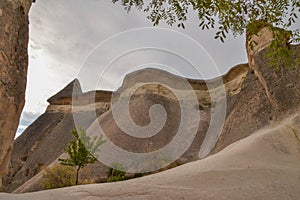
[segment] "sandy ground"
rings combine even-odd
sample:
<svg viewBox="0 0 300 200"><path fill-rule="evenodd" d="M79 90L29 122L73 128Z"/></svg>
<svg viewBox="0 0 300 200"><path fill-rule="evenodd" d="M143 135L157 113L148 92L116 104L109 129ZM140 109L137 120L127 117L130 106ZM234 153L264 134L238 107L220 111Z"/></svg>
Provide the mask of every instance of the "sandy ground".
<svg viewBox="0 0 300 200"><path fill-rule="evenodd" d="M82 200L123 199L128 200L143 199L188 199L186 200L195 199L215 199L220 200L231 199L268 199L277 200L300 199L300 117L295 117L281 123L259 131L252 135L229 146L219 153L202 160L191 163L157 174L122 182L103 184L88 185L24 194L0 194L0 200Z"/></svg>

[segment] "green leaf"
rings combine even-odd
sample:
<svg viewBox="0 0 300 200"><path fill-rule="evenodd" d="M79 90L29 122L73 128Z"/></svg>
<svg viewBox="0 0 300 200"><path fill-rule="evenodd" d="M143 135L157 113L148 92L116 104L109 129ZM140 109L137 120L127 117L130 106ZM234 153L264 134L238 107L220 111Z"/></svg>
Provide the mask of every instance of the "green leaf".
<svg viewBox="0 0 300 200"><path fill-rule="evenodd" d="M71 133L73 135L74 139L69 142L68 147L65 152L69 154L67 159L58 159L59 162L63 165L72 166L76 166L78 170L79 170L85 167L89 164L95 163L97 160L94 156L93 154L97 151L98 151L99 146L105 143L107 141L103 140L102 135L98 137L94 137L93 141L88 135L87 137L85 130L84 130L80 128L77 130L72 130Z"/></svg>

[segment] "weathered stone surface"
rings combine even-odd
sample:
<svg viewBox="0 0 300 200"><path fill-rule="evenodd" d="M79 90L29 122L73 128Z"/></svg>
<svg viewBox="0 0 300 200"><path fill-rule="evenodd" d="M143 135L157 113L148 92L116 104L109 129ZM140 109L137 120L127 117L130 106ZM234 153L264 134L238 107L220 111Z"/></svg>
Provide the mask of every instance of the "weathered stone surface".
<svg viewBox="0 0 300 200"><path fill-rule="evenodd" d="M7 192L27 192L41 190L40 184L42 180L42 169L52 163L52 165L56 163L56 159L62 154L63 150L71 139L70 129L75 128L72 116L72 111L80 114L81 118L84 123L80 125L86 128L93 122L92 115L93 110L96 108L98 116L110 108L112 92L106 91L99 91L82 93L80 85L78 81L75 80L48 100L50 103L45 114L35 121L20 137L16 139L11 161L11 167L9 175L4 178L4 190ZM142 140L130 136L120 130L113 118L111 111L109 111L100 116L99 122L111 141L123 148L133 152L143 152L152 151L160 148L170 142L176 133L180 119L180 114L179 103L175 96L166 88L160 85L154 84L139 87L143 82L142 75L146 75L153 76L153 73L163 74L174 80L180 85L185 79L160 70L150 69L145 69L129 75L125 78L123 86L113 94L117 98L121 90L125 90L131 87L138 87L131 99L130 104L130 112L134 121L141 126L149 124L149 110L151 106L158 103L162 105L166 110L168 114L167 122L162 130L152 138ZM204 81L198 80L188 80L195 92L202 107L195 106L194 110L200 109L201 121L197 131L197 136L188 151L177 161L177 165L198 159L198 153L207 129L210 118L210 96ZM240 92L241 85L248 71L248 65L238 65L222 77L225 85L228 97L233 96ZM107 167L100 163L89 166L81 172L81 175L92 182L98 182L106 178L106 173ZM74 88L77 95L71 96ZM118 110L122 113L126 110ZM51 147L52 151L46 150ZM213 83L215 80L208 80Z"/></svg>
<svg viewBox="0 0 300 200"><path fill-rule="evenodd" d="M72 105L72 97L75 96L81 95L82 93L81 87L79 82L78 79L76 79L71 82L59 92L47 100L50 104L51 105Z"/></svg>
<svg viewBox="0 0 300 200"><path fill-rule="evenodd" d="M20 115L24 105L28 59L27 51L28 43L28 12L31 4L31 0L1 0L0 3L0 61L0 178L7 173L12 147L13 140L17 129Z"/></svg>
<svg viewBox="0 0 300 200"><path fill-rule="evenodd" d="M275 71L269 67L268 61L263 57L265 48L272 40L272 35L267 29L263 29L256 39L259 43L253 50L247 46L250 67L254 72L247 75L248 68L242 74L238 74L239 79L224 81L228 98L228 114L223 132L213 152L217 152L236 141L246 137L255 131L273 122L277 122L290 115L299 112L300 95L299 66L294 67L280 71ZM30 0L6 0L0 2L0 34L0 62L1 66L0 77L0 124L1 128L0 137L0 176L5 173L11 150L11 143L24 102L24 94L26 82L28 30L28 19L27 15L30 5ZM241 188L250 195L249 199L261 197L268 198L284 195L277 188L283 189L275 183L280 180L291 188L283 190L291 196L295 195L300 189L291 186L298 185L299 179L294 175L299 173L297 160L299 145L299 127L293 123L287 123L275 128L275 134L266 136L259 140L240 142L247 147L245 152L242 147L236 149L231 147L225 151L232 156L238 155L240 159L226 156L213 156L219 158L211 163L208 158L208 167L204 166L205 170L211 170L219 159L221 168L216 167L215 170L224 170L224 159L230 172L233 163L237 166L249 168L249 163L256 166L254 174L245 169L242 173L237 172L231 176L225 176L232 181L225 184L240 186L240 182L233 182L246 173L246 178L255 177L254 181L267 172L272 168L274 177L278 174L285 174L272 179L265 178L255 186L259 189L269 183L273 189L265 188L267 192L258 196L254 193L249 188ZM47 121L48 125L41 123L39 127L38 123L15 143L19 148L14 151L11 173L6 180L9 186L7 190L11 191L24 183L56 159L62 152L62 147L66 146L70 138L60 135L67 128L74 128L70 106L73 99L68 92L60 94L50 101L51 105L39 121ZM138 89L131 104L131 112L137 124L146 125L149 121L147 112L151 105L158 103L164 105L171 118L162 136L158 134L157 139L161 142L151 146L154 141L136 141L129 144L127 137L116 125L109 110L99 118L99 123L110 132L109 137L116 143L126 149L138 152L160 148L165 143L169 142L173 135L174 124L178 124L178 112L174 107L178 106L174 96L167 89L156 84L152 84ZM82 127L88 127L92 120L88 118L88 114L86 104L93 104L105 96L106 100L98 104L101 114L109 108L109 100L112 93L99 91L78 95L77 100L82 99L86 102L76 104L84 120ZM148 194L137 194L138 198L146 196L151 198L160 193L165 186L169 186L176 179L184 182L184 188L196 175L192 174L184 181L188 172L183 170L184 177L173 176L159 177L157 182L152 182L153 185L162 184L158 191L153 192L142 186L141 189ZM210 114L208 109L212 104L204 81L189 80L198 97L203 115L208 117ZM203 119L195 143L186 154L188 162L194 159L202 142L207 124L206 118ZM185 197L195 197L199 192L189 193L197 190L194 186L199 183L207 184L207 181L196 180ZM169 195L170 198L178 197L180 189L176 183L173 190L168 190L167 194L174 192L175 196ZM222 189L216 193L218 199L232 196L229 189L224 196ZM127 196L131 199L139 184L133 184ZM294 57L299 56L300 46L293 46ZM263 161L254 156L261 153L258 149L265 152ZM52 155L45 155L45 152L49 152L49 146L53 146L55 150ZM251 154L252 143L259 144L256 150ZM239 163L244 157L252 162ZM145 177L146 183L151 183L152 178ZM132 81L133 85L137 83L134 77ZM174 85L181 78L175 78ZM108 186L108 191L107 195L112 194ZM286 160L290 166L287 171ZM246 81L241 81L247 74ZM259 138L256 133L252 138ZM37 134L38 128L43 130ZM278 165L283 167L278 171ZM241 195L233 198L240 199ZM119 192L115 197L120 197ZM216 174L218 180L220 174ZM201 174L206 177L202 170ZM285 138L287 132L289 137ZM241 150L243 155L239 154Z"/></svg>
<svg viewBox="0 0 300 200"><path fill-rule="evenodd" d="M252 56L254 57L255 64L259 70L259 74L268 86L268 90L272 97L273 102L276 102L276 106L270 102L264 88L256 74L253 72L248 74L243 84L241 92L229 101L228 102L228 106L227 117L222 134L213 152L214 153L221 150L232 143L248 136L255 131L269 124L269 123L283 119L298 111L300 104L300 66L294 66L289 68L285 68L277 71L271 67L268 60L264 56L266 49L265 49ZM300 52L300 45L290 47L293 53L293 59L299 58Z"/></svg>
<svg viewBox="0 0 300 200"><path fill-rule="evenodd" d="M103 103L95 106L105 106L104 104L109 104L111 100L112 92L110 91L92 91L83 93L79 82L77 79L76 79L71 82L59 92L53 96L48 99L49 105L46 112L55 112L61 110L67 112L71 112L73 107L73 111L88 110L87 106L92 105L94 106L94 105L98 103ZM90 110L94 109L94 107L93 106Z"/></svg>
<svg viewBox="0 0 300 200"><path fill-rule="evenodd" d="M281 29L277 28L273 28L271 29L270 25L265 24L257 34L251 35L251 34L247 32L246 43L246 47L249 66L253 71L256 76L260 82L265 91L268 100L274 108L275 110L278 105L276 99L274 99L273 95L270 90L269 82L261 71L262 69L263 71L265 66L259 65L262 63L257 63L256 55L264 55L266 54L260 52L264 51L265 52L267 48L271 45L274 40L275 36L277 36L281 41L283 46L284 45L288 45L290 34L288 31Z"/></svg>
<svg viewBox="0 0 300 200"><path fill-rule="evenodd" d="M211 80L205 80L188 79L171 74L161 70L148 68L148 69L139 70L127 75L121 87L113 94L116 99L118 99L120 95L127 96L134 91L134 95L155 94L176 100L177 98L170 89L159 84L148 83L144 80L154 77L158 77L162 80L167 78L173 81L168 83L169 88L170 87L176 88L177 91L182 94L182 95L186 101L189 97L184 93L188 94L189 89L193 89L197 97L200 104L208 106L211 104L211 99L207 84L208 84L213 88L221 87L224 83L224 88L228 97L233 96L239 93L241 89L241 86L249 70L248 64L242 64L235 66L227 73L221 77L216 78ZM225 94L221 93L215 95L219 98L222 98ZM189 84L190 88L185 87L185 83ZM222 80L221 85L218 80Z"/></svg>
<svg viewBox="0 0 300 200"><path fill-rule="evenodd" d="M73 137L70 131L76 128L73 119L73 114L71 111L71 106L69 101L63 101L68 98L71 99L73 91L79 95L77 96L85 96L81 92L81 87L78 81L75 80L51 98L49 99L55 99L55 103L59 102L67 104L65 105L50 105L45 113L39 117L36 121L27 128L22 135L15 140L10 165L9 174L3 178L3 191L11 192L33 177L59 157L63 153L69 142ZM80 106L77 114L82 120L80 126L85 129L94 121L93 114L100 115L109 109L109 102L106 102L106 97L102 103L99 99L99 104L97 104L96 108L92 106L95 110L89 109L89 107ZM55 108L59 108L60 109L52 110Z"/></svg>
<svg viewBox="0 0 300 200"><path fill-rule="evenodd" d="M187 164L161 173L127 181L104 184L84 185L48 191L44 191L25 194L0 194L0 198L7 200L29 200L33 199L46 200L68 199L77 200L85 199L110 200L145 200L169 200L180 199L197 200L201 199L220 200L236 200L269 199L280 200L284 199L291 200L298 200L300 188L299 180L300 176L300 154L299 150L300 146L299 140L300 134L300 119L299 114L283 121L279 121L272 125L256 132L252 135L229 146L219 153L204 159Z"/></svg>

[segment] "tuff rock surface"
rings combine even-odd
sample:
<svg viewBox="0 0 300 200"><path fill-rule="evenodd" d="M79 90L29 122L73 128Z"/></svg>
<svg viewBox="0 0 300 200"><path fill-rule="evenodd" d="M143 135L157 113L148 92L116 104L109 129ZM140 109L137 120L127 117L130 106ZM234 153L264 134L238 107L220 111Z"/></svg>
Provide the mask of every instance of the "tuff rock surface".
<svg viewBox="0 0 300 200"><path fill-rule="evenodd" d="M31 3L31 0L1 0L0 3L0 76L0 189L1 187L1 179L8 171L8 167L13 146L13 140L17 129L20 116L25 100L25 93L27 73L28 61L27 49L28 45L28 23L29 25L28 14Z"/></svg>
<svg viewBox="0 0 300 200"><path fill-rule="evenodd" d="M147 152L159 149L170 142L176 134L180 120L179 102L171 91L167 88L161 85L155 84L148 84L141 86L145 81L146 76L151 77L155 74L167 77L177 83L179 88L186 79L157 69L145 69L132 73L125 77L123 84L116 92L102 91L94 91L82 93L79 81L74 80L54 96L48 99L49 105L46 112L41 116L29 127L25 131L21 136L16 139L11 161L10 173L4 178L4 191L17 193L41 190L42 172L46 167L56 165L58 157L63 156L63 150L72 138L70 131L75 128L74 117L79 118L79 125L86 129L93 123L99 123L109 139L118 146L132 152ZM140 126L145 126L150 122L149 113L150 107L155 104L160 104L165 108L168 115L166 123L162 129L153 137L145 139L139 139L128 135L119 128L115 121L110 108L112 95L117 99L121 93L126 96L129 88L138 88L131 97L129 108L132 119ZM188 127L196 129L197 134L190 148L176 161L176 165L196 160L209 123L212 103L206 83L202 80L187 80L198 97L198 105L194 104L193 109L200 112L200 122L199 127ZM238 94L242 84L248 72L248 67L245 63L235 67L222 77L227 95L229 99ZM102 182L106 177L107 168L101 162L87 167L80 175L91 182ZM126 109L117 110L122 116L126 116ZM215 80L207 80L213 85L217 85ZM220 93L218 97L221 98L224 94ZM95 114L100 117L98 119L94 118ZM181 93L185 94L186 90L182 90Z"/></svg>

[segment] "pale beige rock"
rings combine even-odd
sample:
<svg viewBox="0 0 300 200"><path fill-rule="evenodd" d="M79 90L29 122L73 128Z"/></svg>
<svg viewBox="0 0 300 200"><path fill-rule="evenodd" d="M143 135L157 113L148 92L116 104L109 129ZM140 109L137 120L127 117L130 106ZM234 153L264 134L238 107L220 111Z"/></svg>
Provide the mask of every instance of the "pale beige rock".
<svg viewBox="0 0 300 200"><path fill-rule="evenodd" d="M60 91L52 97L48 99L49 105L45 113L24 132L21 137L16 139L11 161L10 173L4 178L3 185L4 191L9 192L13 191L20 193L41 190L40 183L41 176L37 174L42 170L35 163L46 165L46 166L59 156L60 151L65 148L72 135L68 134L73 127L71 111L77 113L82 113L82 118L88 121L94 109L101 111L107 111L110 107L110 100L113 92L105 91L94 91L82 93L79 81L74 80ZM151 146L154 148L160 147L167 143L176 131L173 127L178 123L178 118L175 100L175 96L163 86L155 84L150 84L140 87L142 79L141 74L152 77L154 73L166 76L180 84L185 79L157 69L145 69L128 75L125 79L122 89L126 89L132 85L137 88L131 102L131 106L136 122L145 123L148 119L148 114L147 109L152 102L160 103L166 107L172 117L168 121L169 126L166 126L159 135L149 142L156 144ZM204 81L188 79L198 98L200 105L205 105L205 111L201 109L201 123L198 134L191 148L186 154L180 162L186 162L198 159L198 152L203 139L209 117L210 96ZM107 112L100 121L106 131L116 143L132 149L133 151L149 149L149 144L145 141L132 141L132 138L124 137L122 133L113 122L112 118ZM243 81L248 72L248 66L245 64L233 67L226 75L222 76L228 96L233 96L240 92ZM96 181L103 180L103 171L106 179L106 168L97 164L89 169L91 172L86 173L86 178L98 177ZM181 96L185 96L185 101L187 98L185 93L190 91L180 90ZM56 150L51 151L46 151L50 146ZM215 80L207 80L213 84ZM80 126L89 125L89 123L85 123ZM116 91L113 95L119 95ZM220 97L225 94L219 93ZM78 94L73 96L72 94Z"/></svg>
<svg viewBox="0 0 300 200"><path fill-rule="evenodd" d="M249 55L250 56L252 57L258 53L262 50L266 48L271 45L271 44L274 39L273 33L270 29L269 27L264 27L259 31L257 35L254 35L250 37L248 44L247 42L247 47Z"/></svg>
<svg viewBox="0 0 300 200"><path fill-rule="evenodd" d="M256 34L258 35L252 35L248 37L246 44L247 54L248 58L249 66L252 69L262 85L271 104L275 107L277 105L275 101L270 93L269 89L268 84L264 77L261 73L259 67L256 65L254 57L261 51L266 48L269 47L274 39L274 35L270 28L269 27L265 27Z"/></svg>
<svg viewBox="0 0 300 200"><path fill-rule="evenodd" d="M249 69L248 64L240 64L235 66L224 75L210 80L204 80L190 79L177 76L172 74L166 73L164 71L150 68L145 69L134 72L126 76L122 85L114 94L116 98L121 92L123 96L129 96L132 91L134 95L154 94L176 100L181 100L180 97L183 97L184 100L189 100L189 89L193 89L198 99L200 104L207 105L211 105L211 92L218 98L224 97L225 93L218 89L223 86L225 91L228 96L233 96L239 93L242 85L248 73ZM179 96L177 98L174 94L170 89L160 84L150 83L150 84L145 81L144 82L145 76L147 80L150 77L170 78L171 76L172 82L168 85L175 88L172 90L178 92ZM187 89L184 85L184 81L191 86ZM210 88L207 88L209 84Z"/></svg>
<svg viewBox="0 0 300 200"><path fill-rule="evenodd" d="M295 200L299 199L300 183L300 143L299 139L300 135L300 116L297 115L274 125L272 125L257 132L252 135L229 146L219 153L202 160L191 163L157 174L127 181L107 184L89 185L46 191L16 195L8 194L0 194L0 199L11 200L29 200L33 199L46 200L54 200L61 199L68 200L91 199L89 200L114 199L130 200L149 199L187 199L191 200L195 199L226 200L224 199L239 200L241 199L246 200L250 199Z"/></svg>
<svg viewBox="0 0 300 200"><path fill-rule="evenodd" d="M77 113L82 119L80 126L85 129L94 121L93 114L97 114L99 115L107 111L110 105L110 101L106 101L112 92L96 91L94 96L91 92L86 93L82 93L80 84L78 80L74 80L60 91L48 100L50 103L45 113L42 115L25 130L22 135L17 138L14 142L14 146L10 162L9 172L3 179L3 191L11 192L22 185L40 172L55 160L63 153L69 142L74 136L70 133L75 127L73 116L73 113ZM83 100L72 108L73 93L75 100ZM92 103L91 99L99 101ZM94 172L91 177L97 177ZM34 188L29 188L31 192Z"/></svg>

